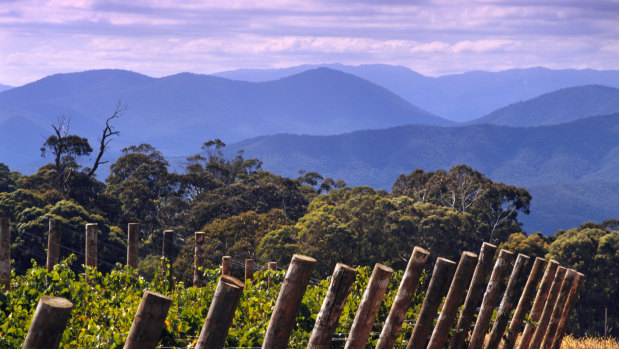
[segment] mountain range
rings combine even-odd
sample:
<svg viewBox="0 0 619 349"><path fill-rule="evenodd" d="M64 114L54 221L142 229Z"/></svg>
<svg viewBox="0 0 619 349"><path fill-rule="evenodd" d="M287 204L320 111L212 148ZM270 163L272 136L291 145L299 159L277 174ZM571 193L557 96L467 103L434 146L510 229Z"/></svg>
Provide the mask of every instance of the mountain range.
<svg viewBox="0 0 619 349"><path fill-rule="evenodd" d="M577 70L573 69L555 70L540 67L521 69L513 69L497 72L474 71L435 77L425 76L406 67L380 64L353 66L337 64L325 64L321 65L306 65L281 69L246 69L223 72L214 75L233 79L257 82L275 80L319 67L326 67L352 74L373 82L390 90L414 105L435 114L457 122L465 122L481 117L507 105L530 99L562 88L596 84L619 88L619 70L610 70L602 71L587 69Z"/></svg>
<svg viewBox="0 0 619 349"><path fill-rule="evenodd" d="M365 185L390 190L393 183L400 174L408 174L418 167L427 171L447 169L459 164L466 164L496 181L524 187L531 190L533 197L531 217L525 219L525 228L551 233L560 228L568 228L582 223L584 218L601 220L611 218L619 213L619 191L611 191L619 186L619 180L616 175L619 171L619 112L612 115L586 118L553 126L527 127L510 127L484 124L456 127L443 127L420 125L411 125L379 130L360 131L336 136L305 136L285 134L259 137L232 144L229 151L244 150L246 156L262 159L266 170L292 177L298 176L298 170L311 170L336 179L344 179L350 186ZM539 219L537 213L542 211L554 217L552 221ZM579 192L591 193L587 195L575 195ZM593 193L607 193L599 197Z"/></svg>
<svg viewBox="0 0 619 349"><path fill-rule="evenodd" d="M0 84L0 92L7 90L13 87L11 86Z"/></svg>
<svg viewBox="0 0 619 349"><path fill-rule="evenodd" d="M173 162L173 169L182 169L184 157L198 152L202 143L218 137L228 144L230 155L242 148L248 157L263 159L264 168L279 174L296 177L298 170L309 170L344 180L351 185L369 185L389 190L398 175L422 168L428 171L464 163L482 172L493 180L526 187L534 196L531 216L524 218L526 231L551 233L560 228L569 228L588 220L616 218L619 207L616 175L619 171L618 129L619 97L619 71L525 69L496 72L474 72L438 77L426 77L405 67L381 65L358 66L329 65L325 66L302 66L281 70L243 70L221 73L216 76L185 73L159 78L121 70L101 70L53 75L23 86L0 91L0 161L24 173L31 173L50 160L39 158L40 147L52 131L51 126L61 115L71 120L71 133L86 137L95 145L105 122L119 100L129 107L114 125L121 135L114 139L106 156L112 162L119 156L121 147L143 143L151 143ZM101 168L99 179L107 178L107 169Z"/></svg>

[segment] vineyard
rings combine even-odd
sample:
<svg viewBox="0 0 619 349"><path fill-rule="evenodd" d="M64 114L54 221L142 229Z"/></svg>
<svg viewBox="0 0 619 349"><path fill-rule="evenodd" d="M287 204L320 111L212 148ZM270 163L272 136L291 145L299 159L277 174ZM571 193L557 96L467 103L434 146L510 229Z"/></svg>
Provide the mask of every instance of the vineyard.
<svg viewBox="0 0 619 349"><path fill-rule="evenodd" d="M204 252L200 233L196 233L194 284L190 287L174 280L167 257L171 232L164 233L161 266L149 282L134 267L137 247L131 233L137 226L129 225L127 253L128 267L117 263L109 273L98 272L96 226L87 223L84 272L75 264L75 255L57 263L57 224L50 219L48 266L44 268L35 264L23 275L4 275L5 290L0 293L0 347L12 348L24 347L101 348L148 348L157 345L161 348L302 348L363 348L367 346L385 348L455 348L504 348L560 348L568 318L585 275L541 258L534 259L484 243L479 253L463 252L459 263L443 258L436 258L428 284L425 270L429 270L430 252L415 246L405 270L397 272L379 263L374 267L352 268L338 263L330 279L318 281L311 276L317 261L309 257L294 255L286 272L261 268L247 259L243 270L232 270L234 260L227 255L218 269L203 269ZM48 303L50 295L65 303L65 311ZM229 275L244 272L244 283ZM8 234L8 229L0 229L0 233ZM0 256L8 256L4 248ZM270 262L269 269L278 269Z"/></svg>

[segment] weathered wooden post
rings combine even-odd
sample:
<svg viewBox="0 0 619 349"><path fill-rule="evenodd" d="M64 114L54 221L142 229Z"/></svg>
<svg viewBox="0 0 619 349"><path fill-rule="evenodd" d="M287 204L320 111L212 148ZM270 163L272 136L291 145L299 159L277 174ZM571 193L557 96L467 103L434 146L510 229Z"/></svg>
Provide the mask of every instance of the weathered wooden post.
<svg viewBox="0 0 619 349"><path fill-rule="evenodd" d="M358 308L345 345L345 349L361 349L365 348L368 339L375 319L389 283L393 270L390 268L381 264L376 264L374 268L363 296L360 304Z"/></svg>
<svg viewBox="0 0 619 349"><path fill-rule="evenodd" d="M449 349L460 349L464 347L464 343L469 331L469 328L473 321L475 311L482 298L483 292L486 286L486 279L491 267L492 261L498 246L485 242L482 245L475 270L466 296L465 301L452 337L449 344Z"/></svg>
<svg viewBox="0 0 619 349"><path fill-rule="evenodd" d="M24 349L31 349L48 348L53 349L58 348L60 342L71 312L73 304L66 299L52 296L42 296L37 306L27 335L22 347Z"/></svg>
<svg viewBox="0 0 619 349"><path fill-rule="evenodd" d="M537 257L534 262L533 266L524 289L512 318L507 336L503 341L502 349L513 349L517 339L522 329L526 311L531 308L531 303L535 294L535 290L543 275L543 271L546 267L548 263L544 258Z"/></svg>
<svg viewBox="0 0 619 349"><path fill-rule="evenodd" d="M499 291L502 287L504 277L511 260L513 259L513 253L502 248L495 263L491 276L484 294L481 307L475 325L468 348L471 349L478 349L482 348L485 337L488 330L491 317L499 295Z"/></svg>
<svg viewBox="0 0 619 349"><path fill-rule="evenodd" d="M416 246L413 250L400 284L395 298L380 335L376 349L392 349L398 336L407 311L410 307L411 302L419 283L422 270L429 257L430 253L426 250L420 247Z"/></svg>
<svg viewBox="0 0 619 349"><path fill-rule="evenodd" d="M577 276L577 272L572 269L568 269L561 286L558 297L552 310L547 328L542 341L541 348L545 349L549 348L553 342L556 332L571 288L572 288L574 280Z"/></svg>
<svg viewBox="0 0 619 349"><path fill-rule="evenodd" d="M559 265L553 283L550 289L548 297L539 321L539 324L532 338L530 346L531 349L536 348L536 349L541 347L541 343L548 327L548 323L558 297L561 286L567 273L567 268Z"/></svg>
<svg viewBox="0 0 619 349"><path fill-rule="evenodd" d="M49 219L48 242L48 246L46 267L48 271L52 271L54 266L58 263L59 259L60 245L61 225L61 221L56 219L51 218Z"/></svg>
<svg viewBox="0 0 619 349"><path fill-rule="evenodd" d="M436 261L429 286L428 286L422 307L416 319L416 323L406 349L422 349L426 347L427 339L432 329L434 320L438 309L443 298L447 292L449 285L456 268L456 262L440 257Z"/></svg>
<svg viewBox="0 0 619 349"><path fill-rule="evenodd" d="M438 320L436 324L429 343L426 349L442 349L447 341L449 333L457 314L458 309L463 300L466 290L470 283L471 277L474 271L478 256L470 252L463 252L449 290L445 300Z"/></svg>
<svg viewBox="0 0 619 349"><path fill-rule="evenodd" d="M273 271L277 271L277 262L268 262L268 270ZM267 288L270 288L271 283L272 285L273 280L271 276L268 276L267 281Z"/></svg>
<svg viewBox="0 0 619 349"><path fill-rule="evenodd" d="M156 292L144 291L144 294L134 319L123 349L154 349L159 341L160 335L172 301L172 299Z"/></svg>
<svg viewBox="0 0 619 349"><path fill-rule="evenodd" d="M164 230L163 234L162 245L162 256L168 260L168 263L171 263L171 259L172 255L174 240L174 231L172 230Z"/></svg>
<svg viewBox="0 0 619 349"><path fill-rule="evenodd" d="M205 321L201 331L195 349L220 349L224 347L228 332L233 320L235 311L237 307L245 285L240 280L228 275L222 275L219 281Z"/></svg>
<svg viewBox="0 0 619 349"><path fill-rule="evenodd" d="M231 273L231 256L223 256L222 259L222 275L230 275Z"/></svg>
<svg viewBox="0 0 619 349"><path fill-rule="evenodd" d="M506 289L498 310L489 338L484 347L486 349L494 349L498 348L508 323L509 316L516 302L517 296L525 283L527 267L530 257L523 254L518 254L517 258L514 264L510 278Z"/></svg>
<svg viewBox="0 0 619 349"><path fill-rule="evenodd" d="M317 318L307 346L308 349L326 349L330 347L332 338L337 327L340 315L345 305L347 297L349 294L355 281L357 272L355 268L339 263L338 263L335 268L330 285Z"/></svg>
<svg viewBox="0 0 619 349"><path fill-rule="evenodd" d="M299 310L302 298L309 282L316 260L306 256L295 254L292 259L287 271L274 308L265 336L262 346L263 349L283 349L287 347L289 338L292 332L295 318Z"/></svg>
<svg viewBox="0 0 619 349"><path fill-rule="evenodd" d="M97 248L97 233L98 227L97 223L87 223L86 226L85 252L85 266L90 267L96 268L97 266L98 251ZM89 283L88 276L88 271L86 271L86 282Z"/></svg>
<svg viewBox="0 0 619 349"><path fill-rule="evenodd" d="M140 227L139 223L128 223L128 230L127 253L127 266L128 266L134 269L138 269L138 253L139 235L139 231Z"/></svg>
<svg viewBox="0 0 619 349"><path fill-rule="evenodd" d="M11 239L10 228L10 219L7 217L0 217L0 286L3 286L8 289L10 286L10 243Z"/></svg>
<svg viewBox="0 0 619 349"><path fill-rule="evenodd" d="M195 240L194 263L193 286L196 287L204 287L203 272L198 269L204 266L205 255L204 252L204 242L206 234L205 232L195 232Z"/></svg>
<svg viewBox="0 0 619 349"><path fill-rule="evenodd" d="M578 294L578 290L580 286L584 280L584 274L578 273L574 280L567 299L565 303L565 307L562 314L553 342L551 346L552 349L559 349L564 335L565 331L566 324L569 318L569 315L576 300Z"/></svg>
<svg viewBox="0 0 619 349"><path fill-rule="evenodd" d="M253 280L253 275L255 271L255 260L253 259L245 259L244 273L245 283L252 282Z"/></svg>
<svg viewBox="0 0 619 349"><path fill-rule="evenodd" d="M548 293L553 282L559 265L558 261L550 260L547 266L543 277L537 292L533 305L529 314L531 321L538 322L541 316L545 304L548 297ZM536 327L532 323L527 323L520 340L518 347L520 349L528 349Z"/></svg>

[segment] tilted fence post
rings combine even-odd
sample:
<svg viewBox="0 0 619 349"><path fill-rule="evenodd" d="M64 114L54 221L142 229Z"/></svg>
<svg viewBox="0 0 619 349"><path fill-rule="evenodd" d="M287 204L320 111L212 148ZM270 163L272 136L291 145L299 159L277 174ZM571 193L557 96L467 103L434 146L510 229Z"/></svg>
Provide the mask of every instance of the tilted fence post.
<svg viewBox="0 0 619 349"><path fill-rule="evenodd" d="M22 347L24 349L33 349L48 348L53 349L58 348L60 342L67 323L69 319L73 304L66 299L52 296L42 296L35 311L29 330Z"/></svg>
<svg viewBox="0 0 619 349"><path fill-rule="evenodd" d="M303 296L308 285L316 260L310 257L294 254L287 271L274 308L264 339L262 346L263 349L282 349L286 348L293 328L295 318L299 310Z"/></svg>
<svg viewBox="0 0 619 349"><path fill-rule="evenodd" d="M195 241L194 262L193 285L195 287L204 287L204 282L203 271L200 271L199 268L204 267L205 259L204 246L204 242L206 233L202 232L195 232Z"/></svg>
<svg viewBox="0 0 619 349"><path fill-rule="evenodd" d="M530 308L535 294L535 290L543 275L543 271L546 267L548 263L545 259L538 257L535 260L523 291L511 321L508 333L505 339L503 340L501 349L513 349L517 339L523 327L523 323L525 318L525 314Z"/></svg>
<svg viewBox="0 0 619 349"><path fill-rule="evenodd" d="M224 347L229 329L231 327L235 312L243 292L244 284L239 280L231 276L226 275L222 275L219 281L205 321L201 331L195 349L220 349Z"/></svg>
<svg viewBox="0 0 619 349"><path fill-rule="evenodd" d="M407 312L410 307L413 297L418 286L421 274L430 254L428 251L420 247L416 246L413 250L400 284L388 316L382 329L377 345L376 349L392 349L398 336Z"/></svg>
<svg viewBox="0 0 619 349"><path fill-rule="evenodd" d="M550 317L546 332L544 335L542 342L541 347L545 349L550 348L556 333L570 290L573 286L573 282L577 275L576 271L572 269L568 269L563 281L556 301Z"/></svg>
<svg viewBox="0 0 619 349"><path fill-rule="evenodd" d="M423 304L419 313L406 349L422 349L426 347L427 339L432 330L434 320L443 297L446 295L449 285L456 268L456 262L441 257L437 258L429 285L427 289Z"/></svg>
<svg viewBox="0 0 619 349"><path fill-rule="evenodd" d="M307 349L326 349L330 347L333 335L337 327L340 315L345 305L348 296L356 279L357 272L356 269L340 263L338 263L335 268L329 288L323 302L308 343Z"/></svg>
<svg viewBox="0 0 619 349"><path fill-rule="evenodd" d="M569 316L577 297L579 288L584 280L584 274L578 273L574 280L567 299L565 305L553 342L551 346L552 349L559 349L564 335L565 333L565 329Z"/></svg>
<svg viewBox="0 0 619 349"><path fill-rule="evenodd" d="M523 254L518 254L517 258L514 264L510 278L502 300L499 307L490 335L489 339L483 348L488 349L497 349L503 337L509 318L509 316L516 302L517 296L523 287L527 276L526 272L530 257Z"/></svg>
<svg viewBox="0 0 619 349"><path fill-rule="evenodd" d="M486 288L486 279L491 267L497 246L484 242L482 245L473 277L467 292L466 298L459 317L452 337L449 344L449 349L460 349L464 347L464 343L468 334L469 330L474 318L474 313L482 298L484 289Z"/></svg>
<svg viewBox="0 0 619 349"><path fill-rule="evenodd" d="M390 268L381 264L376 264L374 268L356 314L345 345L345 349L360 349L365 348L375 319L389 283L393 270Z"/></svg>
<svg viewBox="0 0 619 349"><path fill-rule="evenodd" d="M549 291L554 279L559 263L554 260L550 260L547 265L546 269L536 295L533 305L529 314L531 321L538 323L548 296ZM520 340L518 347L520 349L528 349L529 347L530 341L535 331L535 327L532 323L527 323Z"/></svg>
<svg viewBox="0 0 619 349"><path fill-rule="evenodd" d="M478 349L482 348L486 334L488 330L491 317L498 298L500 289L503 287L503 280L511 261L513 258L513 253L504 249L503 248L500 252L495 264L483 298L481 307L475 325L468 348L471 349Z"/></svg>
<svg viewBox="0 0 619 349"><path fill-rule="evenodd" d="M535 348L536 349L540 348L544 336L548 327L548 323L556 302L563 282L567 273L567 268L560 266L558 268L545 305L539 321L539 324L532 338L530 347L531 349Z"/></svg>
<svg viewBox="0 0 619 349"><path fill-rule="evenodd" d="M50 218L48 224L49 224L48 237L48 247L47 256L46 267L48 271L52 271L54 266L59 262L60 241L61 231L61 221L56 219Z"/></svg>
<svg viewBox="0 0 619 349"><path fill-rule="evenodd" d="M0 287L3 286L7 289L10 287L10 244L11 239L10 228L10 219L7 217L0 217Z"/></svg>
<svg viewBox="0 0 619 349"><path fill-rule="evenodd" d="M463 300L466 290L470 283L472 274L473 274L478 257L476 254L469 252L463 252L457 268L448 293L446 297L438 320L436 324L429 343L426 349L442 349L447 341L449 333L457 314L458 309Z"/></svg>
<svg viewBox="0 0 619 349"><path fill-rule="evenodd" d="M172 299L156 292L145 291L142 299L135 316L128 336L123 349L154 349L159 341L159 340L167 314L171 305Z"/></svg>
<svg viewBox="0 0 619 349"><path fill-rule="evenodd" d="M138 269L138 258L139 236L139 231L140 227L139 223L128 223L127 251L127 265L134 269Z"/></svg>

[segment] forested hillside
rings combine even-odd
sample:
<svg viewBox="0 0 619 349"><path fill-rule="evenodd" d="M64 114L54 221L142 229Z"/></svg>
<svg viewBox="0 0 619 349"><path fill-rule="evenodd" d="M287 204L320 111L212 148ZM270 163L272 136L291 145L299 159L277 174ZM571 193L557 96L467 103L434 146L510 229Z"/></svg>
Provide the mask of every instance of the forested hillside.
<svg viewBox="0 0 619 349"><path fill-rule="evenodd" d="M80 169L80 159L93 151L87 139L74 135L49 136L42 148L56 155L56 161L41 168L34 175L23 175L12 171L5 165L0 166L0 215L11 219L11 267L16 274L24 274L33 263L44 264L49 218L58 219L62 224L61 258L76 254L76 265L84 264L84 254L80 253L85 243L83 230L86 223L98 223L101 262L98 269L105 274L113 270L116 262L125 263L127 234L125 228L131 222L140 223L140 274L149 279L157 275L163 230L174 230L174 245L171 255L172 277L187 284L191 283L195 231L206 232L207 267L217 267L223 255L232 255L237 259L253 258L262 263L273 260L285 265L293 253L303 253L321 261L315 272L315 277L326 278L337 262L366 267L379 261L400 270L404 267L414 246L422 246L432 252L432 260L439 256L456 260L462 251L476 251L485 240L531 256L547 256L585 273L587 281L581 292L581 304L569 329L579 334L600 332L599 307L609 307L612 323L616 323L617 278L613 276L619 261L619 234L616 220L588 224L547 237L535 234L527 237L521 233L520 219L530 213L532 197L526 189L494 181L467 165L458 165L446 170L427 171L421 170L407 171L394 178L391 193L362 186L349 187L342 179L322 176L318 172L303 171L291 179L263 170L260 159L246 157L242 152L231 158L224 156L225 144L219 140L205 142L199 153L186 159L185 172L169 172L166 158L152 146L144 144L124 148L122 157L110 165L110 174L105 184L92 175L97 164ZM26 280L46 277L43 271L29 271ZM66 269L62 282L71 282L76 276ZM15 310L4 302L3 317ZM128 277L112 273L111 277L124 279ZM138 288L146 281L135 281ZM116 280L101 281L112 285Z"/></svg>

